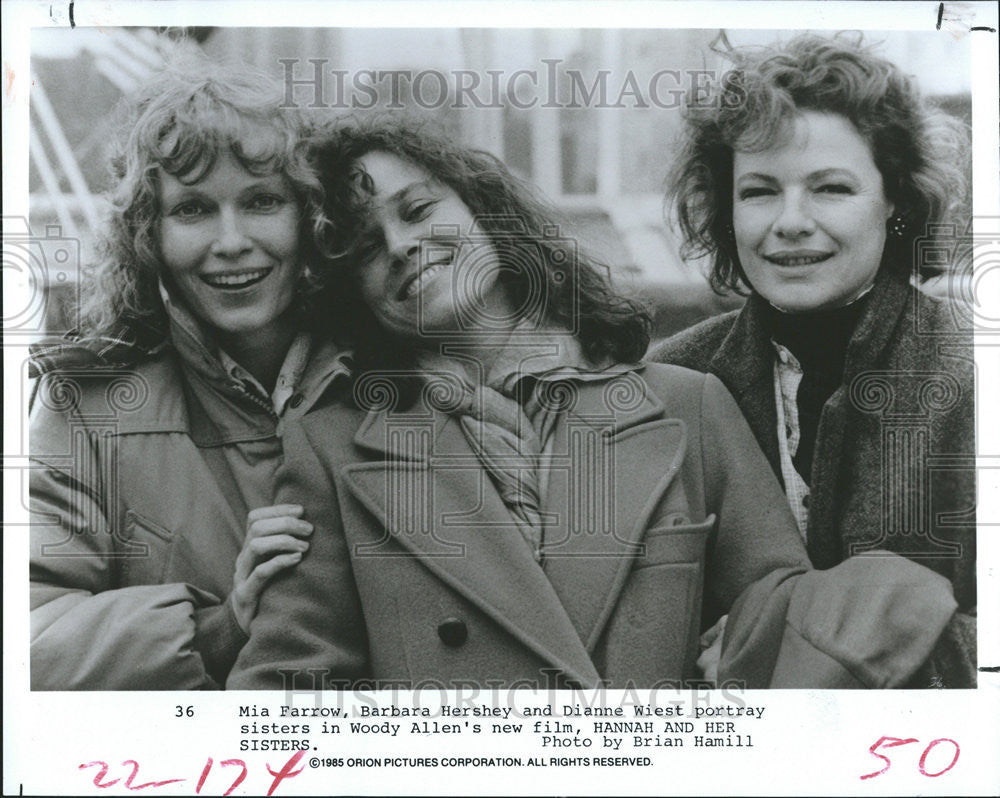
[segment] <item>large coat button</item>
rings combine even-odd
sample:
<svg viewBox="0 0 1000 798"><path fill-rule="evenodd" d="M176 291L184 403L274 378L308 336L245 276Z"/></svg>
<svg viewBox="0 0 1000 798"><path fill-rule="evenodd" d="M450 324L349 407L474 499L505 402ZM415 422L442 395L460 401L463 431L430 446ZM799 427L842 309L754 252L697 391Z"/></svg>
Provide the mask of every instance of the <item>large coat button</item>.
<svg viewBox="0 0 1000 798"><path fill-rule="evenodd" d="M468 630L464 621L459 618L453 617L449 617L441 622L438 626L437 631L439 637L444 644L451 647L459 647L468 639Z"/></svg>

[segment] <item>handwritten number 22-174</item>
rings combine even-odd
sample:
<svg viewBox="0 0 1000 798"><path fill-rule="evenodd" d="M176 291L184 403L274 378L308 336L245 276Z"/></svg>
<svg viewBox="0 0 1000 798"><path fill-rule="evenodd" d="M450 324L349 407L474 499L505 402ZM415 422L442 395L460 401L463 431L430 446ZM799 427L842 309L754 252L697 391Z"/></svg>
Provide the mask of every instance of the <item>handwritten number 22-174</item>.
<svg viewBox="0 0 1000 798"><path fill-rule="evenodd" d="M960 752L959 743L949 738L938 738L930 742L921 754L918 765L919 770L922 775L933 778L939 777L954 767L958 760ZM915 738L899 738L887 736L883 736L869 748L870 753L886 763L881 770L860 776L862 780L873 778L881 775L888 771L892 763L888 757L878 752L879 748L886 749L920 742ZM950 762L942 769L935 772L928 771L926 767L928 756L935 747L945 743L950 743L954 748L954 753Z"/></svg>
<svg viewBox="0 0 1000 798"><path fill-rule="evenodd" d="M280 770L274 772L268 764L265 769L274 778L266 795L271 796L282 781L300 774L303 768L294 771L295 766L304 755L304 751L297 751ZM185 781L187 779L178 778L134 784L134 780L138 772L139 766L135 760L125 760L122 765L132 767L131 772L125 780L123 786L130 790L139 790L151 787L159 787L169 784ZM79 765L79 769L95 767L99 769L92 782L97 788L108 788L118 783L120 779L105 780L110 769L106 761L94 761ZM223 794L228 797L246 778L249 772L246 763L239 759L229 759L219 762L222 767L239 766L241 771ZM200 793L213 767L214 761L210 756L201 772L195 791L196 795Z"/></svg>

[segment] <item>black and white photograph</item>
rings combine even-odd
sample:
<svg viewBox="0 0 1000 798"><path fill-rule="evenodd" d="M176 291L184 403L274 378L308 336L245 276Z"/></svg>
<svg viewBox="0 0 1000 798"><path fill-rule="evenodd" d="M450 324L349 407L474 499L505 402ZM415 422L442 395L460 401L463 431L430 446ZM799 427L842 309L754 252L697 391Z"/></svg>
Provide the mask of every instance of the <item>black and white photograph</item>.
<svg viewBox="0 0 1000 798"><path fill-rule="evenodd" d="M998 374L997 10L989 3L205 3L5 3L3 279L5 383L4 794L609 794L993 794L1000 787L997 610L998 436L989 421Z"/></svg>

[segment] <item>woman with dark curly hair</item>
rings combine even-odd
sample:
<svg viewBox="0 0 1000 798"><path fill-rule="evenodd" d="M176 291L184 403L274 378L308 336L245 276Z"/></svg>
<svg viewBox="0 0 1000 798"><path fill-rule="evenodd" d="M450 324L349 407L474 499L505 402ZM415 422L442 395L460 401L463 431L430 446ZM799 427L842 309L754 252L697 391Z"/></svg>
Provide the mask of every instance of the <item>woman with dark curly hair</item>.
<svg viewBox="0 0 1000 798"><path fill-rule="evenodd" d="M268 586L227 688L298 688L374 683L543 687L676 685L697 676L699 633L725 611L731 616L718 676L758 686L879 686L904 684L926 655L955 606L945 580L898 558L847 563L835 575L813 573L786 504L734 402L716 378L680 368L639 363L648 341L646 314L611 290L606 271L578 249L545 206L495 158L415 127L383 120L335 128L320 160L338 252L331 265L337 294L353 298L359 343L353 404L322 400L285 431L286 460L279 478L279 498L301 505L317 529L303 563ZM882 627L862 635L854 620L902 601L920 603L919 614L881 613ZM866 642L853 648L837 637L844 631Z"/></svg>
<svg viewBox="0 0 1000 798"><path fill-rule="evenodd" d="M36 350L34 365L41 374L31 417L31 681L34 689L191 689L221 686L243 642L265 581L300 561L311 531L299 507L273 504L273 480L282 452L277 425L304 408L339 375L346 374L315 305L309 265L318 262L314 241L325 223L321 189L307 151L307 128L300 116L281 109L281 89L268 78L244 69L228 71L200 61L162 73L136 98L113 164L116 182L100 266L85 285L89 295L84 327L74 339Z"/></svg>
<svg viewBox="0 0 1000 798"><path fill-rule="evenodd" d="M731 51L734 67L720 79L711 98L689 106L684 148L674 170L668 195L689 256L710 256L715 288L751 292L745 308L704 322L667 340L650 358L716 374L733 394L783 487L814 566L826 569L859 552L890 549L948 577L961 609L937 653L933 684L975 685L975 508L973 368L969 314L952 302L927 295L917 285L928 266L939 271L956 246L955 212L966 196L967 130L924 100L911 79L856 38L805 35L774 47Z"/></svg>

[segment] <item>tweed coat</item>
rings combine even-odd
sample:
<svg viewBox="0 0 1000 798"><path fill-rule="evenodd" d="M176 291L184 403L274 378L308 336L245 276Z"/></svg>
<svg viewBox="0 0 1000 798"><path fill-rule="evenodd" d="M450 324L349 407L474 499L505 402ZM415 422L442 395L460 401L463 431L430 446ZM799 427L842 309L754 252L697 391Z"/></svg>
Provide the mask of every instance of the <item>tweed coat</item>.
<svg viewBox="0 0 1000 798"><path fill-rule="evenodd" d="M695 676L699 632L724 612L731 613L719 675L757 686L887 686L901 684L919 665L955 608L947 581L899 558L862 558L833 573L812 571L786 502L732 399L716 378L667 365L647 365L602 382L574 383L573 400L556 422L543 514L547 514L543 567L536 562L454 417L425 402L404 413L350 408L336 403L320 404L284 431L285 456L276 500L302 503L316 528L309 551L293 573L278 576L264 592L249 638L230 675L226 689L339 687L368 683L556 687L678 684Z"/></svg>
<svg viewBox="0 0 1000 798"><path fill-rule="evenodd" d="M811 476L806 543L811 560L817 568L830 568L856 552L877 549L896 551L950 579L963 617L948 633L956 638L945 656L955 687L975 684L975 504L974 364L969 319L956 304L926 295L911 286L903 274L882 267L848 346L842 383L824 405L818 429ZM774 351L762 320L765 300L753 294L743 309L715 317L672 337L651 352L649 360L675 364L716 375L733 394L777 478L781 480L773 376Z"/></svg>

